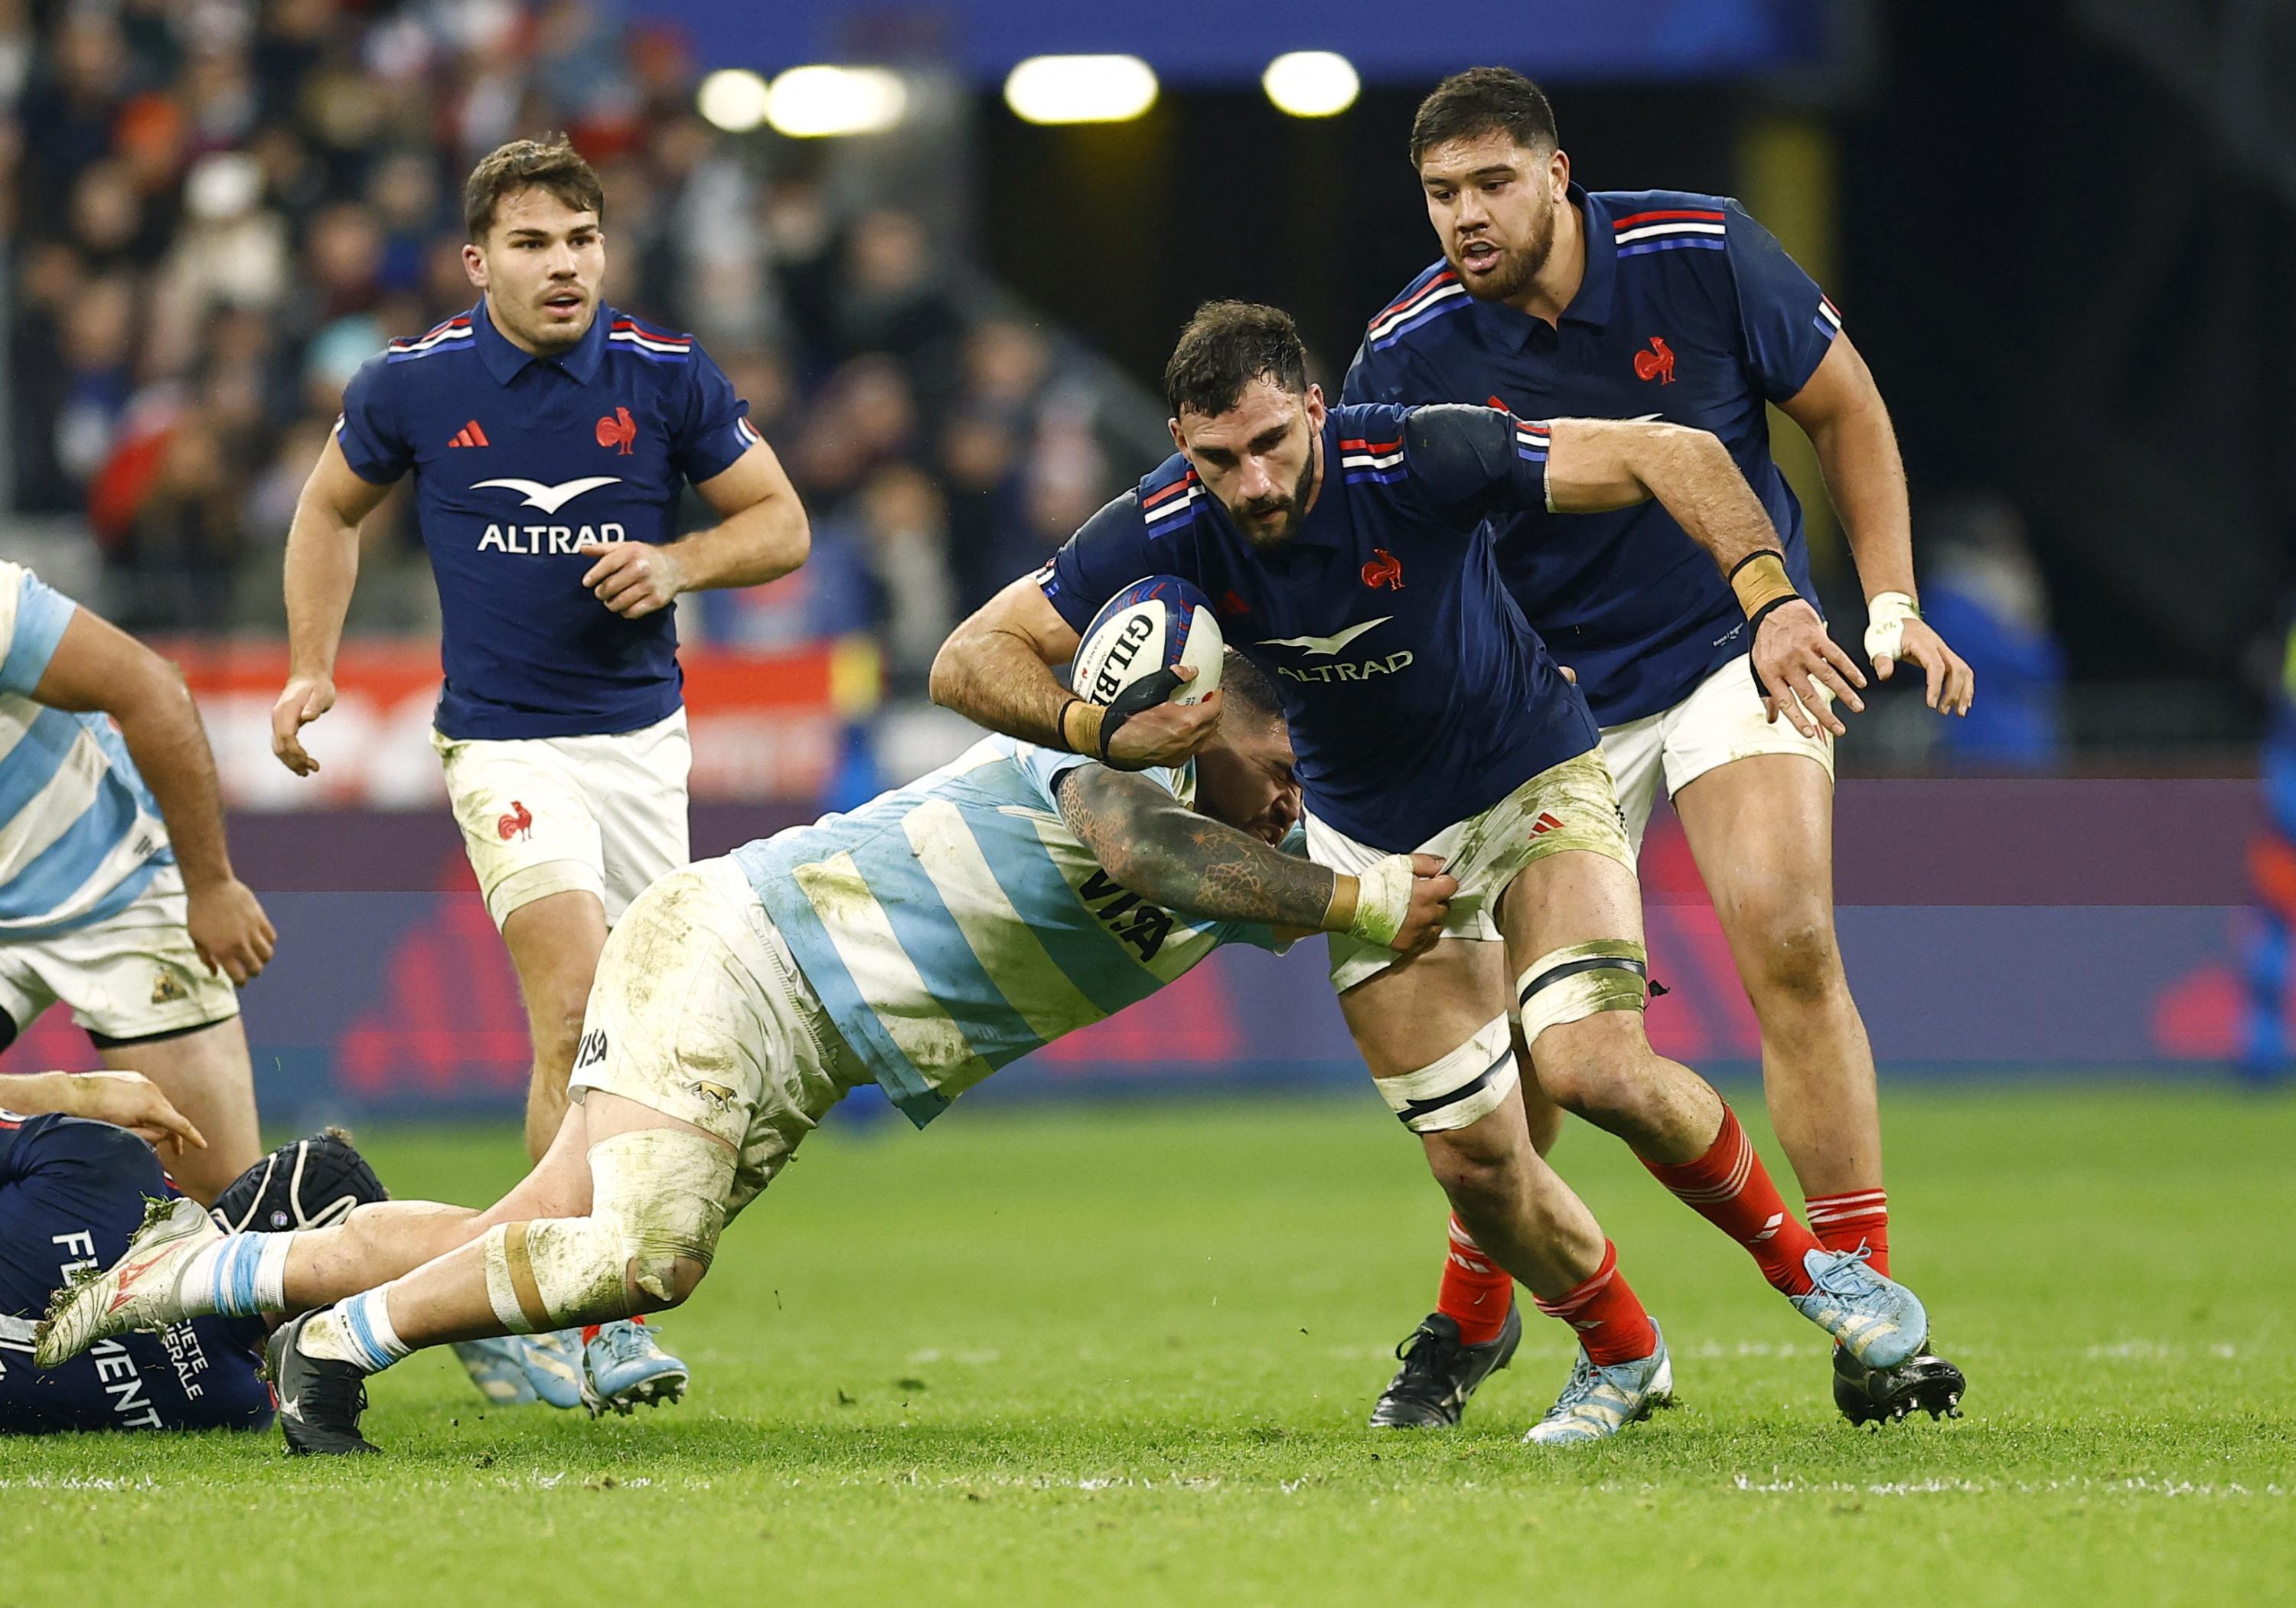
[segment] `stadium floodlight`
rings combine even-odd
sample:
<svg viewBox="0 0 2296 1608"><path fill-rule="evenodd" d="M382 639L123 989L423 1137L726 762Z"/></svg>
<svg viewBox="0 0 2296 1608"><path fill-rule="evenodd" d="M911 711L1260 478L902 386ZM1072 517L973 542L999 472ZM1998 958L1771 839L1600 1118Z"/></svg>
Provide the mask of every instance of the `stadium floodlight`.
<svg viewBox="0 0 2296 1608"><path fill-rule="evenodd" d="M1298 51L1276 56L1261 78L1264 90L1277 109L1297 118L1331 117L1350 107L1357 98L1361 84L1357 72L1344 56L1329 51Z"/></svg>
<svg viewBox="0 0 2296 1608"><path fill-rule="evenodd" d="M701 81L697 91L697 109L703 119L716 127L729 133L748 133L766 122L769 95L768 86L761 75L745 69L726 69L710 72Z"/></svg>
<svg viewBox="0 0 2296 1608"><path fill-rule="evenodd" d="M882 68L808 65L788 69L773 79L764 118L775 131L786 136L804 138L844 136L883 132L898 124L907 111L907 88L899 74Z"/></svg>
<svg viewBox="0 0 2296 1608"><path fill-rule="evenodd" d="M1035 56L1017 63L1004 82L1006 104L1021 119L1038 125L1127 121L1143 115L1155 103L1160 86L1152 67L1138 57L1121 54Z"/></svg>

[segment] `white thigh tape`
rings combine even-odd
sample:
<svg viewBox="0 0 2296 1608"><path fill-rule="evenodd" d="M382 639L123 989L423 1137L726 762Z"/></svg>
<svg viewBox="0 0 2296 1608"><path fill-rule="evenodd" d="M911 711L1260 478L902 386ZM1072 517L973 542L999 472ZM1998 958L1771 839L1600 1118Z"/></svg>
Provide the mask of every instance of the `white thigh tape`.
<svg viewBox="0 0 2296 1608"><path fill-rule="evenodd" d="M1578 1021L1608 1011L1646 1007L1648 967L1644 946L1627 940L1596 940L1552 951L1533 964L1519 979L1518 1001L1526 1043L1534 1043L1546 1029Z"/></svg>
<svg viewBox="0 0 2296 1608"><path fill-rule="evenodd" d="M1508 1018L1503 1015L1488 1023L1470 1039L1432 1064L1405 1074L1375 1079L1377 1088L1406 1128L1420 1133L1453 1130L1471 1126L1501 1103L1518 1081L1519 1074L1511 1046Z"/></svg>

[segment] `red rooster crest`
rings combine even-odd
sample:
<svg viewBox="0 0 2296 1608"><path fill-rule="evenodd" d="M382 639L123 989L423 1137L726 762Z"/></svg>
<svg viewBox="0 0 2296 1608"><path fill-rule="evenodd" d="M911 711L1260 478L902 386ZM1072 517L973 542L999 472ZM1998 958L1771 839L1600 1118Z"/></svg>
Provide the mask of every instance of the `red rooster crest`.
<svg viewBox="0 0 2296 1608"><path fill-rule="evenodd" d="M1402 567L1398 560L1386 549L1375 547L1374 559L1362 567L1361 575L1365 587L1376 589L1383 586L1391 590L1402 589Z"/></svg>
<svg viewBox="0 0 2296 1608"><path fill-rule="evenodd" d="M636 430L634 419L627 406L617 406L613 416L601 416L595 425L595 439L601 447L619 447L619 455L632 455Z"/></svg>
<svg viewBox="0 0 2296 1608"><path fill-rule="evenodd" d="M499 816L497 829L500 838L506 842L514 836L529 837L533 817L522 802L513 800L509 812Z"/></svg>
<svg viewBox="0 0 2296 1608"><path fill-rule="evenodd" d="M1675 382L1676 356L1662 337L1653 336L1651 340L1651 351L1638 351L1634 355L1633 366L1637 378L1645 381L1655 380L1663 384Z"/></svg>

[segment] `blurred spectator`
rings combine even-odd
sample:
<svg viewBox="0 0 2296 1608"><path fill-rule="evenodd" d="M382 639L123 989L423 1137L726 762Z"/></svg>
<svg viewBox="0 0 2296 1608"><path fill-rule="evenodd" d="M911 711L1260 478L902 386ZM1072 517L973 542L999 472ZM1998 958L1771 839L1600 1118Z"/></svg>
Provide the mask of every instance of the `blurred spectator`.
<svg viewBox="0 0 2296 1608"><path fill-rule="evenodd" d="M2260 765L2266 807L2265 826L2251 844L2250 859L2255 902L2244 968L2248 996L2240 1063L2243 1075L2259 1083L2286 1078L2292 1069L2288 1029L2292 962L2296 962L2296 599L2283 610L2286 625L2268 675L2273 711Z"/></svg>
<svg viewBox="0 0 2296 1608"><path fill-rule="evenodd" d="M2056 764L2064 745L2060 705L2065 674L2063 653L2051 629L2046 593L2018 512L1997 496L1943 501L1924 513L1916 550L1925 561L1921 593L1923 617L1974 668L1978 696L1966 718L1941 722L1937 732L1938 745L1956 764L1971 768L2044 770Z"/></svg>

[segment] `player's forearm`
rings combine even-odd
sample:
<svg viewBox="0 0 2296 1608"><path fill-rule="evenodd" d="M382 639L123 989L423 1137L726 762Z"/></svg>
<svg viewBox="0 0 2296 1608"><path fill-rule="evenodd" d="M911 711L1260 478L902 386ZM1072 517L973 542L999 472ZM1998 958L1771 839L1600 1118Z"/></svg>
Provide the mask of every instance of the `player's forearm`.
<svg viewBox="0 0 2296 1608"><path fill-rule="evenodd" d="M1344 931L1356 914L1356 879L1271 848L1246 833L1193 811L1156 786L1132 775L1089 766L1070 773L1062 782L1062 814L1103 868L1124 887L1152 904L1204 920L1255 923L1299 931Z"/></svg>
<svg viewBox="0 0 2296 1608"><path fill-rule="evenodd" d="M1717 437L1699 430L1670 429L1652 432L1636 442L1628 464L1631 474L1697 544L1707 551L1725 576L1754 554L1781 551L1781 541L1768 515L1729 453Z"/></svg>
<svg viewBox="0 0 2296 1608"><path fill-rule="evenodd" d="M6 1082L4 1098L0 1104L24 1115L59 1113L69 1115L82 1115L85 1103L80 1089L70 1074L61 1071L11 1076Z"/></svg>
<svg viewBox="0 0 2296 1608"><path fill-rule="evenodd" d="M284 588L291 652L291 676L332 676L358 569L358 526L320 505L307 500L299 505L287 540L284 568Z"/></svg>
<svg viewBox="0 0 2296 1608"><path fill-rule="evenodd" d="M1063 687L1026 637L976 617L960 625L940 648L931 669L928 691L932 701L992 730L1044 746L1088 752L1081 727L1086 718L1097 717Z"/></svg>
<svg viewBox="0 0 2296 1608"><path fill-rule="evenodd" d="M715 527L684 537L665 549L677 563L680 591L690 591L758 586L782 578L801 567L810 552L809 519L795 494L773 496L734 513Z"/></svg>
<svg viewBox="0 0 2296 1608"><path fill-rule="evenodd" d="M1816 423L1808 431L1854 559L1865 595L1869 599L1888 591L1917 596L1911 546L1909 505L1901 455L1886 408L1877 395L1861 406Z"/></svg>
<svg viewBox="0 0 2296 1608"><path fill-rule="evenodd" d="M144 674L104 706L119 726L125 745L159 807L184 882L193 890L232 880L217 770L198 710L179 671L153 654Z"/></svg>

